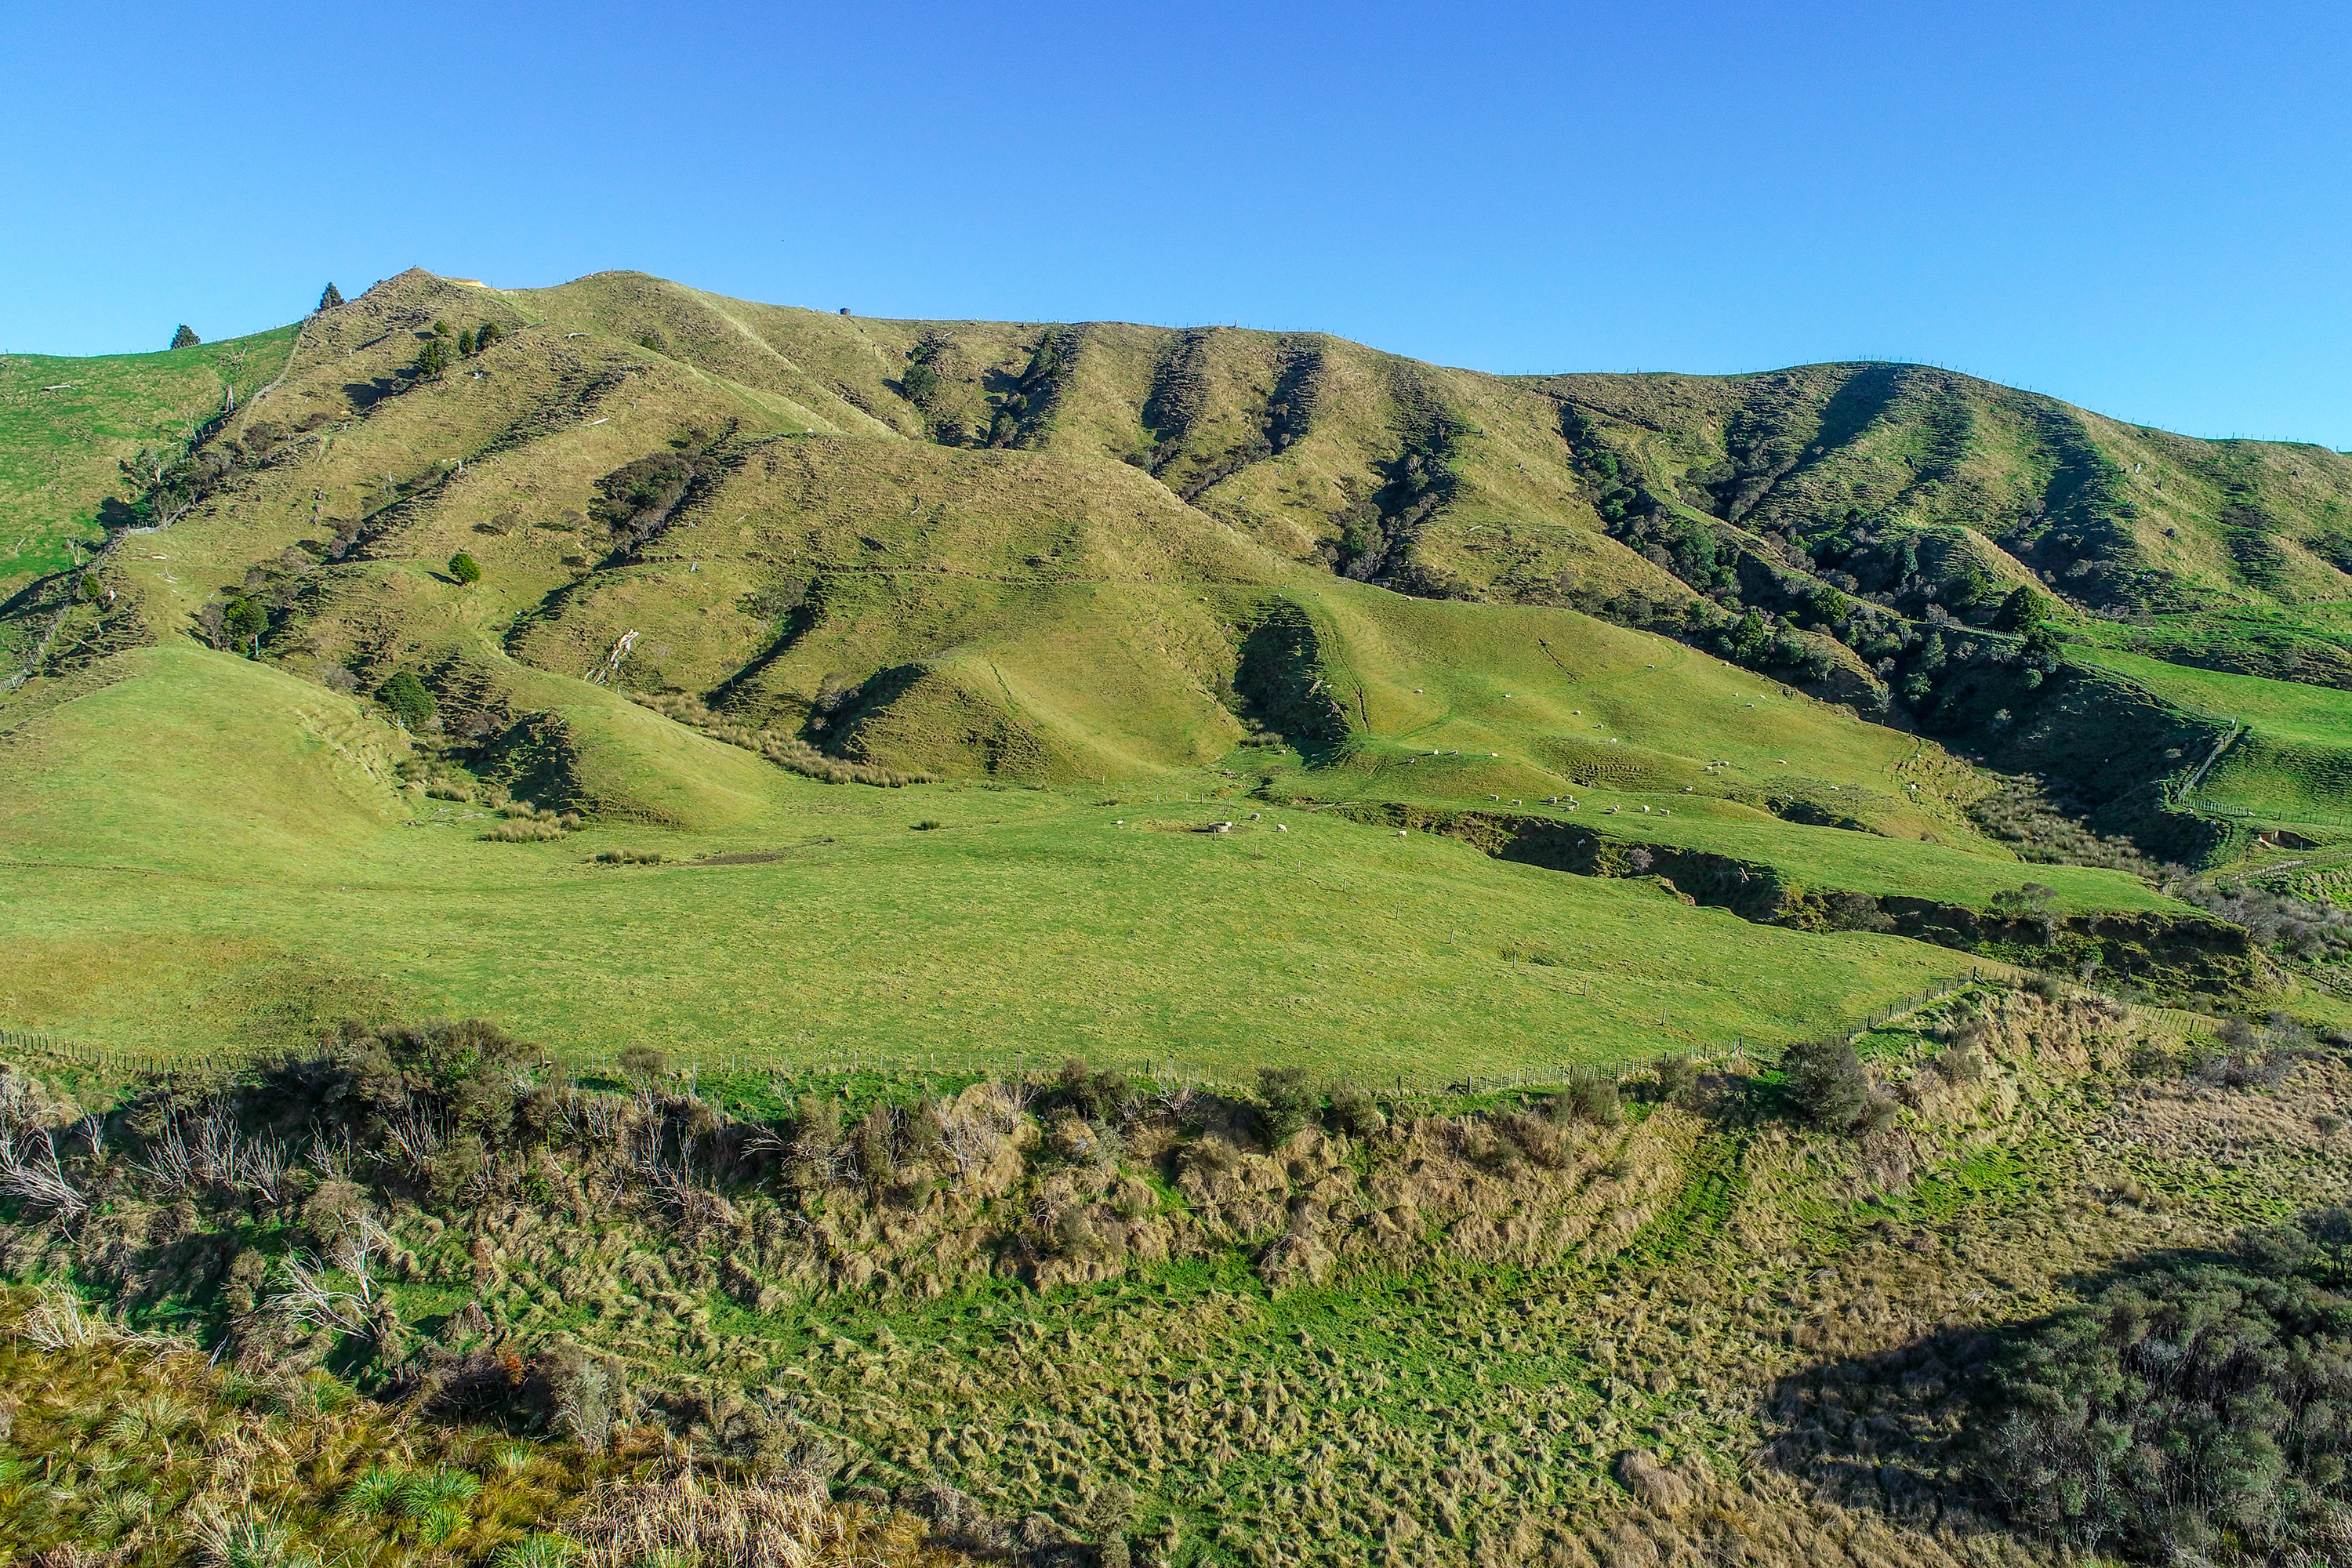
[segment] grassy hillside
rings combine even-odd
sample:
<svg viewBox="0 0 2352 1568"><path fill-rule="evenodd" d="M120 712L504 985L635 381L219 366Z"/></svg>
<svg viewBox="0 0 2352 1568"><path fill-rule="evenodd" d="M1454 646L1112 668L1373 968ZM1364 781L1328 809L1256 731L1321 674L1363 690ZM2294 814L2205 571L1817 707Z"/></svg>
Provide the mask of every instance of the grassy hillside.
<svg viewBox="0 0 2352 1568"><path fill-rule="evenodd" d="M127 494L120 465L143 449L176 449L186 443L193 426L222 411L231 389L247 397L282 370L295 329L289 327L251 336L161 353L84 358L21 354L0 355L0 601L16 594L29 581L73 563L72 541L93 546L104 539L97 510L103 500Z"/></svg>
<svg viewBox="0 0 2352 1568"><path fill-rule="evenodd" d="M2116 650L2101 650L2090 656L2099 664L2123 672L2180 707L2235 723L2243 730L2205 775L2192 797L2200 805L2249 816L2262 822L2352 827L2352 694L2336 689L2194 668Z"/></svg>
<svg viewBox="0 0 2352 1568"><path fill-rule="evenodd" d="M11 1016L119 1040L276 1039L339 1006L488 1013L581 1048L615 1021L702 1050L1024 1050L1074 1041L1124 1062L1172 1054L1236 1071L1276 1045L1313 1060L1437 1072L1805 1033L1953 970L1958 958L1887 938L1751 927L1654 886L1567 876L1324 815L1324 805L1511 809L1771 870L1789 888L1981 909L2032 879L2063 914L2184 911L2121 874L2023 868L1967 815L1993 785L1943 748L1672 637L1624 623L1624 595L1699 603L1592 513L1576 545L1601 577L1553 576L1544 594L1414 577L1405 564L1443 535L1484 551L1507 485L1589 462L1548 391L1414 365L1324 340L1097 328L876 322L733 302L627 274L512 295L409 273L302 324L270 396L245 406L164 483L184 513L164 532L123 536L32 683L0 700L9 736L0 805L28 878ZM2035 709L2012 637L1948 626L1951 666L1996 672L1969 702L2019 704L2017 733L2053 755L2097 732L2075 685ZM585 817L584 831L537 843L481 844L488 807L420 801L425 778ZM788 771L954 781L890 793L812 783ZM413 732L368 699L399 678L422 683ZM101 954L75 944L76 921L101 917L125 936ZM1265 813L1231 835L1193 835L1209 804L1236 818ZM659 869L592 864L620 849L668 857Z"/></svg>
<svg viewBox="0 0 2352 1568"><path fill-rule="evenodd" d="M878 321L736 301L631 273L507 292L410 272L232 358L99 376L129 434L276 353L283 376L153 470L97 568L34 576L0 613L19 640L0 687L1 1284L0 1360L0 1551L158 1562L443 1561L510 1568L729 1561L1251 1564L2082 1563L2082 1547L2282 1562L2341 1521L2340 1391L2294 1370L2189 1411L2134 1405L2139 1290L2298 1344L2293 1368L2339 1366L2345 1151L2352 926L2263 890L2337 899L2352 874L2341 458L2300 448L2185 442L1936 371L1840 364L1748 377L1483 377L1311 335L1089 324ZM2126 1528L2081 1516L2148 1480L2064 1426L2121 1404L2227 1469L2232 1516L2146 1495ZM40 516L91 516L114 479L91 423ZM2143 853L2230 860L2239 893L2019 854L2152 870ZM129 1318L77 1317L68 1288Z"/></svg>
<svg viewBox="0 0 2352 1568"><path fill-rule="evenodd" d="M0 1211L0 1269L44 1280L0 1303L0 1394L16 1399L0 1545L202 1554L236 1522L244 1560L436 1558L467 1565L631 1562L628 1542L700 1538L703 1561L950 1563L1025 1554L1191 1568L1261 1563L1875 1563L1905 1568L2166 1561L2184 1538L2230 1565L2309 1557L2342 1508L2342 1276L2324 1245L2346 1190L2347 1065L2276 1030L2231 1053L2168 1017L1983 985L1871 1030L1843 1072L1877 1111L1850 1121L1805 1071L1633 1074L1553 1100L1500 1092L1444 1104L1336 1092L1248 1099L1090 1071L1027 1079L664 1072L575 1082L479 1027L354 1033L189 1094L153 1087L88 1100L110 1159L89 1155L48 1087L12 1071L13 1098L58 1120L68 1228L37 1203ZM2242 1500L2225 1518L2074 1434L2112 1415ZM320 1160L233 1184L188 1172L173 1150L226 1148L247 1167L283 1138ZM66 1279L131 1321L66 1306ZM2192 1388L2126 1374L2189 1363ZM2046 1385L2073 1367L2083 1403L2053 1402Z"/></svg>
<svg viewBox="0 0 2352 1568"><path fill-rule="evenodd" d="M1928 367L1867 363L1810 366L1743 377L1559 375L1528 382L1559 399L1580 449L1619 485L1627 512L1684 513L1719 523L1759 574L1780 565L1821 574L1843 590L1883 593L1909 608L1937 601L1958 611L1996 594L2033 580L2086 606L2174 609L2345 597L2352 540L2352 458L2319 447L2242 441L2205 442L2117 423L2053 400Z"/></svg>

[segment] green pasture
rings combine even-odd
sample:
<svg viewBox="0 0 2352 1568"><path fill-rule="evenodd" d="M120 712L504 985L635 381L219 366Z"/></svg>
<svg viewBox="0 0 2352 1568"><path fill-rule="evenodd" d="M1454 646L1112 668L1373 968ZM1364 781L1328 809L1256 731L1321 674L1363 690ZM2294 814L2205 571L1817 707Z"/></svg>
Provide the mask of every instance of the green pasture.
<svg viewBox="0 0 2352 1568"><path fill-rule="evenodd" d="M127 655L128 677L26 722L0 752L0 1016L96 1044L171 1050L281 1043L342 1015L478 1014L576 1056L599 1057L637 1039L709 1058L751 1049L802 1062L971 1054L1176 1062L1244 1074L1269 1059L1360 1074L1496 1071L1822 1031L1965 967L1958 954L1891 938L1790 932L1685 906L1643 884L1587 879L1493 860L1463 845L1239 800L946 784L892 791L813 784L606 699L613 769L688 773L727 808L702 802L700 828L607 824L551 844L486 844L487 815L394 786L403 736L349 700L258 665L183 647ZM617 847L670 858L656 866L595 864ZM1206 773L1194 794L1234 786ZM1231 818L1231 834L1190 831Z"/></svg>
<svg viewBox="0 0 2352 1568"><path fill-rule="evenodd" d="M1785 822L1756 810L1706 796L1677 796L1601 789L1576 789L1574 811L1527 798L1471 805L1444 794L1333 792L1332 799L1391 799L1441 810L1487 809L1572 822L1615 840L1648 842L1705 851L1776 868L1801 887L1931 898L1975 908L1985 908L1995 894L2033 880L2054 889L2053 906L2065 913L2141 910L2184 913L2188 908L2126 873L2086 868L2026 863L1969 852L1950 845ZM1325 780L1303 774L1284 776L1307 788ZM1644 811L1643 805L1663 800L1675 804Z"/></svg>

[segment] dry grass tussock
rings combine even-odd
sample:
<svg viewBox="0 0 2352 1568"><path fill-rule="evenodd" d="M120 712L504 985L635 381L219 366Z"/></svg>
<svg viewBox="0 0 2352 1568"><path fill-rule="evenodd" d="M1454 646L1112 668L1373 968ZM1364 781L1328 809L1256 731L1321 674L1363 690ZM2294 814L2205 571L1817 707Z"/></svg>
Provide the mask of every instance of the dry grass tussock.
<svg viewBox="0 0 2352 1568"><path fill-rule="evenodd" d="M825 1467L845 1503L882 1510L936 1482L971 1501L939 1534L1086 1559L1102 1539L1084 1500L1112 1476L1135 1487L1131 1560L1590 1564L2058 1563L2064 1552L2005 1524L1948 1447L1969 1420L1974 1332L2059 1310L2075 1279L2150 1248L2209 1246L2273 1211L2352 1193L2352 1065L2315 1047L2284 1057L2281 1077L2208 1074L2198 1041L2148 1034L2137 1014L2092 1001L1985 988L1859 1041L1860 1117L1805 1118L1775 1079L1660 1070L1621 1100L1596 1092L1443 1116L1280 1079L1253 1098L1150 1087L1073 1062L1057 1080L870 1101L768 1083L756 1114L654 1057L622 1063L641 1088L616 1095L536 1080L528 1053L476 1025L351 1037L320 1060L287 1062L218 1130L216 1104L153 1100L119 1123L114 1163L67 1163L108 1217L72 1247L123 1295L177 1290L191 1234L243 1237L258 1206L338 1268L326 1289L356 1298L372 1267L384 1300L466 1303L444 1321L363 1313L351 1331L432 1404L541 1415L594 1471L608 1551L724 1556L723 1541L795 1541L819 1561L867 1547L791 1529L800 1466ZM252 1367L309 1365L330 1338L277 1310L227 1321ZM300 1279L209 1240L256 1307L299 1300ZM17 1267L58 1253L61 1230L47 1224L9 1246ZM253 1152L276 1137L298 1151L299 1192ZM382 1123L317 1119L339 1093ZM216 1173L181 1193L181 1164Z"/></svg>
<svg viewBox="0 0 2352 1568"><path fill-rule="evenodd" d="M754 730L730 721L693 697L673 693L627 693L631 700L722 742L753 752L789 771L831 784L860 784L887 787L938 782L938 775L849 762L826 755L803 740L763 729Z"/></svg>
<svg viewBox="0 0 2352 1568"><path fill-rule="evenodd" d="M803 1568L817 1561L825 1545L840 1541L844 1531L820 1479L803 1473L744 1484L701 1477L689 1466L663 1479L608 1479L593 1489L565 1531L586 1546L582 1568L632 1568L648 1561L679 1561L740 1568Z"/></svg>

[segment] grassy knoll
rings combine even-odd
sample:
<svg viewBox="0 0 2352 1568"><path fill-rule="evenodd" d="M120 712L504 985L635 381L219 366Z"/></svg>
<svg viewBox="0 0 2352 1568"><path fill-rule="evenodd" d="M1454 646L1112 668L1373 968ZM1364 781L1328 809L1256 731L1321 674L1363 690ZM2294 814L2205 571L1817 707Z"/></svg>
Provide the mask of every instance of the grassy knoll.
<svg viewBox="0 0 2352 1568"><path fill-rule="evenodd" d="M145 446L177 450L197 421L219 411L230 386L243 398L282 370L296 329L288 328L169 352L84 358L21 354L0 355L0 599L16 591L26 580L71 564L70 540L94 541L96 509L103 499L122 493L118 464Z"/></svg>
<svg viewBox="0 0 2352 1568"><path fill-rule="evenodd" d="M135 673L34 720L1 752L8 942L0 985L11 1019L110 1043L192 1047L208 1039L279 1040L343 1011L415 1009L492 1016L560 1048L605 1052L626 1036L713 1054L755 1046L820 1061L849 1051L1084 1053L1126 1063L1177 1058L1241 1073L1271 1058L1366 1073L1486 1071L1816 1031L1964 966L1957 954L1882 937L1801 935L1685 907L1652 889L1495 862L1455 842L1381 830L1242 801L1186 805L1177 790L1098 804L1087 793L946 785L887 791L805 782L616 702L609 708L735 777L733 818L698 829L611 823L546 844L484 844L485 813L393 787L402 737L349 700L248 662L186 649L128 655ZM617 847L671 858L670 866L600 866L591 857ZM1231 835L1186 831L1229 816L1243 820ZM745 864L692 865L709 856L773 857ZM1234 785L1204 773L1198 794Z"/></svg>

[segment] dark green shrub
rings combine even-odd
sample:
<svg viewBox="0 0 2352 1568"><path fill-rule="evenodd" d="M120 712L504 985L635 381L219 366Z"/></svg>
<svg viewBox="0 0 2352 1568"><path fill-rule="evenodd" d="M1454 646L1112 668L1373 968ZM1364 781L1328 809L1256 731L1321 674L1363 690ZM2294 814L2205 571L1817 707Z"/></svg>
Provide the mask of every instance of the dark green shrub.
<svg viewBox="0 0 2352 1568"><path fill-rule="evenodd" d="M877 1104L857 1123L855 1139L855 1152L859 1170L869 1184L878 1187L889 1185L895 1178L896 1171L891 1151L893 1117L889 1107Z"/></svg>
<svg viewBox="0 0 2352 1568"><path fill-rule="evenodd" d="M1843 1133L1863 1131L1890 1120L1895 1107L1878 1092L1852 1044L1842 1038L1832 1037L1790 1046L1781 1060L1790 1102L1798 1116L1817 1128Z"/></svg>
<svg viewBox="0 0 2352 1568"><path fill-rule="evenodd" d="M471 328L461 330L457 341L457 353L460 357L470 357L476 353L476 335Z"/></svg>
<svg viewBox="0 0 2352 1568"><path fill-rule="evenodd" d="M1685 1103L1696 1090L1698 1075L1697 1064L1685 1056L1665 1053L1656 1058L1653 1064L1653 1075L1658 1100L1666 1103Z"/></svg>
<svg viewBox="0 0 2352 1568"><path fill-rule="evenodd" d="M325 286L316 310L322 311L341 306L345 302L336 285L331 281Z"/></svg>
<svg viewBox="0 0 2352 1568"><path fill-rule="evenodd" d="M2295 1264L2296 1244L2282 1232L2330 1224L2312 1215L2299 1225L2240 1241L2241 1266L2183 1263L2110 1285L2087 1304L2036 1324L1997 1365L1992 1380L1997 1407L1982 1425L1983 1465L2019 1518L2084 1550L2155 1563L2294 1563L2334 1561L2352 1454L2352 1306Z"/></svg>
<svg viewBox="0 0 2352 1568"><path fill-rule="evenodd" d="M232 1259L226 1284L225 1303L232 1316L241 1316L255 1310L268 1270L268 1260L260 1251L248 1247L239 1250Z"/></svg>
<svg viewBox="0 0 2352 1568"><path fill-rule="evenodd" d="M1316 1119L1319 1099L1303 1068L1269 1068L1259 1070L1257 1089L1263 1105L1258 1116L1263 1135L1269 1145L1278 1145Z"/></svg>
<svg viewBox="0 0 2352 1568"><path fill-rule="evenodd" d="M1594 1078L1577 1081L1555 1101L1565 1100L1567 1116L1604 1127L1616 1125L1622 1117L1621 1096L1616 1079L1609 1078ZM1555 1120L1566 1119L1556 1114Z"/></svg>
<svg viewBox="0 0 2352 1568"><path fill-rule="evenodd" d="M1099 1568L1129 1568L1131 1558L1127 1536L1136 1502L1131 1489L1116 1480L1098 1489L1087 1500L1084 1511L1085 1527L1099 1540L1097 1554Z"/></svg>
<svg viewBox="0 0 2352 1568"><path fill-rule="evenodd" d="M1387 1121L1370 1093L1361 1086L1351 1081L1340 1080L1328 1087L1329 1121L1335 1129L1357 1137L1370 1137L1384 1130Z"/></svg>
<svg viewBox="0 0 2352 1568"><path fill-rule="evenodd" d="M480 580L482 574L480 566L469 553L460 552L451 557L447 564L450 575L462 584L471 584Z"/></svg>
<svg viewBox="0 0 2352 1568"><path fill-rule="evenodd" d="M1129 1086L1125 1077L1110 1069L1092 1070L1081 1058L1066 1060L1054 1091L1055 1101L1075 1110L1088 1121L1101 1121L1118 1116L1130 1100Z"/></svg>
<svg viewBox="0 0 2352 1568"><path fill-rule="evenodd" d="M928 363L918 362L908 365L900 379L905 396L919 407L927 407L938 393L940 379L936 370Z"/></svg>
<svg viewBox="0 0 2352 1568"><path fill-rule="evenodd" d="M495 321L484 323L478 331L475 337L475 351L478 354L486 351L506 335Z"/></svg>
<svg viewBox="0 0 2352 1568"><path fill-rule="evenodd" d="M489 1153L483 1138L472 1132L449 1140L428 1163L424 1175L432 1196L437 1202L446 1203L457 1197L476 1176L488 1169Z"/></svg>
<svg viewBox="0 0 2352 1568"><path fill-rule="evenodd" d="M451 362L449 347L444 338L436 336L425 342L417 358L415 367L416 374L420 379L433 379L446 373Z"/></svg>
<svg viewBox="0 0 2352 1568"><path fill-rule="evenodd" d="M2230 1243L2230 1251L2237 1262L2249 1272L2271 1278L2286 1278L2302 1272L2316 1261L2316 1252L2311 1237L2296 1224L2285 1224L2242 1230Z"/></svg>
<svg viewBox="0 0 2352 1568"><path fill-rule="evenodd" d="M715 459L674 451L650 454L597 479L598 499L590 504L590 515L610 531L618 548L632 549L659 531L697 486L715 482L723 473L723 467Z"/></svg>
<svg viewBox="0 0 2352 1568"><path fill-rule="evenodd" d="M837 1101L815 1095L804 1095L797 1101L793 1151L796 1173L803 1184L812 1184L829 1177L842 1143L841 1107Z"/></svg>
<svg viewBox="0 0 2352 1568"><path fill-rule="evenodd" d="M224 632L237 644L247 643L267 634L270 626L268 607L249 597L239 596L229 600L225 607L222 619Z"/></svg>
<svg viewBox="0 0 2352 1568"><path fill-rule="evenodd" d="M2029 586L2020 585L2011 591L2003 600L1992 624L1997 629L2019 633L2030 632L2046 618L2047 604L2043 596Z"/></svg>
<svg viewBox="0 0 2352 1568"><path fill-rule="evenodd" d="M185 323L179 325L168 347L174 350L199 344L202 341Z"/></svg>
<svg viewBox="0 0 2352 1568"><path fill-rule="evenodd" d="M376 689L374 696L402 724L412 730L422 729L433 717L436 706L432 694L414 672L400 669Z"/></svg>
<svg viewBox="0 0 2352 1568"><path fill-rule="evenodd" d="M944 1125L936 1102L926 1098L908 1120L903 1137L906 1151L911 1159L920 1161L931 1159L940 1152L944 1142Z"/></svg>
<svg viewBox="0 0 2352 1568"><path fill-rule="evenodd" d="M2045 944L2052 939L2059 916L2054 907L2055 890L2046 885L2029 881L2016 889L1999 891L1992 895L1989 904L1990 913L2002 920L2030 923L2040 929Z"/></svg>

